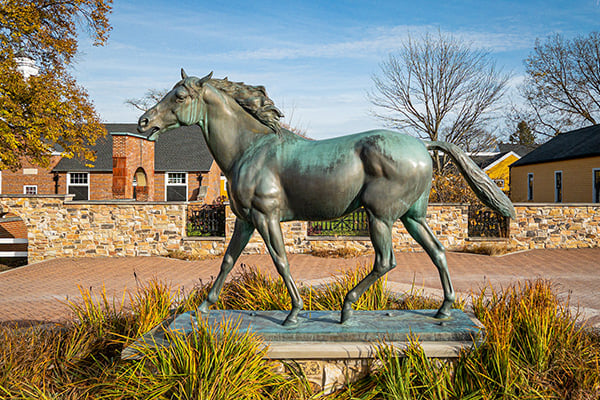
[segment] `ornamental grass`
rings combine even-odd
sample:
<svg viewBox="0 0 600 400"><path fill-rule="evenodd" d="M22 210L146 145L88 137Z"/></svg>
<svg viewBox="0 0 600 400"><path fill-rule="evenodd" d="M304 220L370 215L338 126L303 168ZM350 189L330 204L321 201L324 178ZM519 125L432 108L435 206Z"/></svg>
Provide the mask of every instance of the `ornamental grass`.
<svg viewBox="0 0 600 400"><path fill-rule="evenodd" d="M197 320L197 330L188 335L170 333L170 347L142 346L143 359L137 361L120 359L121 350L172 313L195 309L206 296L211 283L201 284L186 296L166 283L154 280L113 301L104 289L97 290L80 288L81 298L68 302L74 316L70 322L54 327L0 327L0 399L17 399L321 399L600 399L600 338L597 332L580 324L568 301L560 299L550 282L539 280L520 283L498 290L488 287L460 302L459 307L469 304L486 329L486 340L463 352L452 361L427 358L416 337L412 337L403 357L399 357L396 349L380 342L373 373L363 379L327 396L314 392L301 373L284 375L278 374L272 363L263 359L265 350L259 338L251 334L239 332L236 325L229 323L222 327L218 334L201 320ZM244 309L289 309L289 299L284 284L252 267L244 267L242 272L225 284L217 307ZM316 287L300 287L306 307L313 310L340 309L345 294L370 270L362 264L354 270L338 275L330 283ZM356 303L357 309L417 309L438 307L440 299L425 298L421 290L414 289L402 295L394 294L387 289L385 280L380 280Z"/></svg>

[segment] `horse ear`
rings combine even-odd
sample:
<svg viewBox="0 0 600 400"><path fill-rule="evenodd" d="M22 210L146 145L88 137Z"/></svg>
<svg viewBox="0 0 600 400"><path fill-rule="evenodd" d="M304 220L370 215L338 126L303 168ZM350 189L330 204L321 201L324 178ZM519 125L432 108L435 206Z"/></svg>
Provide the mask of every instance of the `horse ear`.
<svg viewBox="0 0 600 400"><path fill-rule="evenodd" d="M184 79L188 78L188 76L184 70L185 69L181 68L181 75L182 79Z"/></svg>
<svg viewBox="0 0 600 400"><path fill-rule="evenodd" d="M199 80L197 84L199 85L197 86L201 86L206 82L212 78L213 73L212 70L209 74Z"/></svg>

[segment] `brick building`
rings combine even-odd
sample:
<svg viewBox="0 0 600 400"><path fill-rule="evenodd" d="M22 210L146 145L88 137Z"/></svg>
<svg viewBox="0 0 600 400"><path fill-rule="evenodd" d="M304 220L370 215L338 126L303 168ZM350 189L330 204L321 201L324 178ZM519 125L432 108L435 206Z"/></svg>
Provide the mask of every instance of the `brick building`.
<svg viewBox="0 0 600 400"><path fill-rule="evenodd" d="M41 168L24 163L23 168L15 172L9 171L0 171L0 194L75 194L75 200L94 200L135 199L141 201L188 201L203 200L210 203L218 197L225 194L220 170L214 161L206 145L199 126L182 127L162 135L158 142L148 141L145 136L136 134L136 124L105 124L108 131L107 136L98 140L93 148L98 158L90 165L80 160L63 158L57 153L53 154L50 168Z"/></svg>

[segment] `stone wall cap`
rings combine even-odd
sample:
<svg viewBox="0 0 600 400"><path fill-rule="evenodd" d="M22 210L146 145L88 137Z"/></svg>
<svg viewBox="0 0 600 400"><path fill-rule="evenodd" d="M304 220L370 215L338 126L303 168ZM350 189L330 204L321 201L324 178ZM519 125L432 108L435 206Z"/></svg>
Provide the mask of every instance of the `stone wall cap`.
<svg viewBox="0 0 600 400"><path fill-rule="evenodd" d="M600 203L534 203L522 202L520 203L513 203L513 207L600 207Z"/></svg>
<svg viewBox="0 0 600 400"><path fill-rule="evenodd" d="M370 241L370 240L369 236L311 236L307 235L306 238L307 241Z"/></svg>
<svg viewBox="0 0 600 400"><path fill-rule="evenodd" d="M70 194L65 194L67 195L59 194L39 194L35 195L15 194L0 194L0 198L52 198L68 200L70 198L72 198L76 195Z"/></svg>
<svg viewBox="0 0 600 400"><path fill-rule="evenodd" d="M227 238L220 236L205 236L187 237L187 236L182 238L183 241L220 241L224 242Z"/></svg>
<svg viewBox="0 0 600 400"><path fill-rule="evenodd" d="M117 199L113 199L111 200L84 200L70 201L69 204L78 205L187 205L190 203L186 201L138 201L131 199L125 199L121 200Z"/></svg>

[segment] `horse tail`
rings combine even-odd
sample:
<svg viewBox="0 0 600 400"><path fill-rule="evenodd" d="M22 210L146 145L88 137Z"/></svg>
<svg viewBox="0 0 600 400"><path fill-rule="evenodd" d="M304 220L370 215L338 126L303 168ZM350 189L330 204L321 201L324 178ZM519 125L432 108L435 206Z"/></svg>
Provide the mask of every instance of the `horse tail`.
<svg viewBox="0 0 600 400"><path fill-rule="evenodd" d="M488 176L488 175L477 166L466 153L457 146L450 143L439 141L424 142L428 150L439 150L449 155L458 169L478 198L487 206L503 215L515 219L516 215L515 210L510 200L497 186Z"/></svg>

